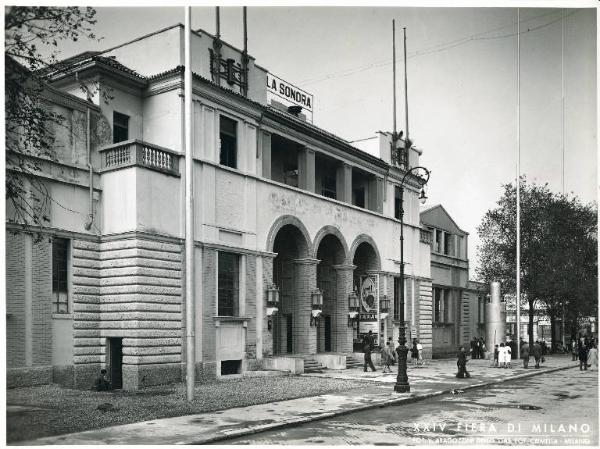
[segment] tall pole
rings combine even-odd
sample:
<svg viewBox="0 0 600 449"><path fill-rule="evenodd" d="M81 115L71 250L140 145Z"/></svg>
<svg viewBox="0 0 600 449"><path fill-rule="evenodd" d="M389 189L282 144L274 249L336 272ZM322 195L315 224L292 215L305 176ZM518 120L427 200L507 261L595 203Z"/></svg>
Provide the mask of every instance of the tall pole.
<svg viewBox="0 0 600 449"><path fill-rule="evenodd" d="M397 132L396 109L397 109L396 102L396 57L395 20L392 21L393 41L393 124L392 145L392 149L391 160L399 162L397 158L397 146L398 136ZM395 308L398 304L394 304Z"/></svg>
<svg viewBox="0 0 600 449"><path fill-rule="evenodd" d="M400 182L400 273L400 306L394 309L394 317L398 320L399 328L399 336L398 341L399 345L396 349L398 357L398 372L396 382L394 386L394 391L398 393L410 392L410 387L407 374L407 360L408 348L406 347L404 303L405 302L404 287L405 283L404 276L404 252L403 245L404 241L403 230L404 224L403 220L404 212L403 205L404 187L407 176L412 174L417 177L422 188L428 182L430 174L428 170L421 166L417 166L407 170L404 174ZM418 171L423 171L423 178L417 175Z"/></svg>
<svg viewBox="0 0 600 449"><path fill-rule="evenodd" d="M403 28L404 34L404 79L405 101L405 148L406 152L405 153L407 159L408 157L408 153L410 144L409 137L409 128L408 105L408 101L407 78L407 48L406 31L406 27Z"/></svg>
<svg viewBox="0 0 600 449"><path fill-rule="evenodd" d="M194 291L194 249L193 190L192 119L192 78L191 55L191 7L187 6L185 10L185 62L184 85L184 105L185 115L184 119L185 139L185 294L186 320L185 324L186 332L186 386L187 400L191 402L194 398L195 374L195 350Z"/></svg>
<svg viewBox="0 0 600 449"><path fill-rule="evenodd" d="M521 287L520 282L520 264L521 260L520 245L520 157L520 10L518 7L517 12L517 23L518 27L517 40L517 144L516 167L516 231L517 235L516 248L516 328L517 350L517 359L520 359L520 302L521 296L520 291Z"/></svg>
<svg viewBox="0 0 600 449"><path fill-rule="evenodd" d="M243 37L244 45L243 43L242 62L243 77L242 82L242 91L243 95L247 97L248 93L249 83L248 68L249 60L247 48L247 43L248 39L247 34L247 8L245 5L243 8Z"/></svg>
<svg viewBox="0 0 600 449"><path fill-rule="evenodd" d="M561 129L562 151L562 160L561 183L562 193L564 196L565 188L565 99L564 76L564 9L562 9L561 22ZM565 347L565 305L564 303L565 299L563 296L562 301L562 307L561 334L562 346ZM553 346L555 346L554 341L554 335L552 335ZM566 290L567 289L563 288L563 295Z"/></svg>
<svg viewBox="0 0 600 449"><path fill-rule="evenodd" d="M395 44L396 40L395 39L395 20L393 20L393 78L393 132L395 136L397 131L396 112L396 48Z"/></svg>

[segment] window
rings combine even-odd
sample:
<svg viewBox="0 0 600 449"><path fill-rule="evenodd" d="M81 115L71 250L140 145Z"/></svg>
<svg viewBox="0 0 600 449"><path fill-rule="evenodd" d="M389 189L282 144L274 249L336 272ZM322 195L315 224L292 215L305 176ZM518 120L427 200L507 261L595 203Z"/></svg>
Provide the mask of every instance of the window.
<svg viewBox="0 0 600 449"><path fill-rule="evenodd" d="M434 288L434 318L433 323L437 323L441 322L441 294L442 290L438 288Z"/></svg>
<svg viewBox="0 0 600 449"><path fill-rule="evenodd" d="M218 316L238 316L239 284L239 256L235 254L224 252L218 252Z"/></svg>
<svg viewBox="0 0 600 449"><path fill-rule="evenodd" d="M57 313L64 314L69 313L68 286L68 265L69 239L54 238L52 241L52 295L53 313Z"/></svg>
<svg viewBox="0 0 600 449"><path fill-rule="evenodd" d="M452 311L451 306L451 302L452 290L434 287L433 291L434 309L433 323L451 323L453 319Z"/></svg>
<svg viewBox="0 0 600 449"><path fill-rule="evenodd" d="M129 138L128 127L129 129L129 116L115 111L113 113L113 143L116 143L128 140Z"/></svg>
<svg viewBox="0 0 600 449"><path fill-rule="evenodd" d="M237 122L224 116L220 116L220 164L233 168L237 168Z"/></svg>
<svg viewBox="0 0 600 449"><path fill-rule="evenodd" d="M434 231L435 237L434 248L436 253L441 253L442 232L441 230L435 229Z"/></svg>
<svg viewBox="0 0 600 449"><path fill-rule="evenodd" d="M322 179L322 185L321 194L326 197L336 199L336 178L329 176L324 176Z"/></svg>
<svg viewBox="0 0 600 449"><path fill-rule="evenodd" d="M451 233L444 232L444 254L453 256L454 254L454 237Z"/></svg>
<svg viewBox="0 0 600 449"><path fill-rule="evenodd" d="M354 199L353 204L358 207L365 208L365 191L364 187L362 187L354 189L353 193L354 195Z"/></svg>
<svg viewBox="0 0 600 449"><path fill-rule="evenodd" d="M400 187L396 186L394 186L394 216L396 219L400 219L402 204L401 205L402 202L400 196Z"/></svg>

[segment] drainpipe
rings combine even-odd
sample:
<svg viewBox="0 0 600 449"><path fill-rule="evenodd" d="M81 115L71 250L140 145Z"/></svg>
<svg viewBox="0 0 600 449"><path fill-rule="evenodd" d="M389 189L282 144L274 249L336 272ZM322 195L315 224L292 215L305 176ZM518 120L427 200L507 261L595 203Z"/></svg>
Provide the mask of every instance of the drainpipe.
<svg viewBox="0 0 600 449"><path fill-rule="evenodd" d="M87 166L89 170L89 214L84 226L85 230L90 230L93 224L94 217L93 206L93 168L91 162L91 139L90 132L91 128L90 117L90 109L91 108L87 107L86 112L86 140L87 162Z"/></svg>

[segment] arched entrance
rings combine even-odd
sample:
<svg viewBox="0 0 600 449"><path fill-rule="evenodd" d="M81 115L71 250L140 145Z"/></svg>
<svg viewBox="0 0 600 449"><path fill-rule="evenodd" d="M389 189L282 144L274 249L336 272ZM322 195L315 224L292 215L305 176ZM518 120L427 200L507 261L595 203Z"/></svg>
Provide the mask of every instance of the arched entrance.
<svg viewBox="0 0 600 449"><path fill-rule="evenodd" d="M316 255L320 261L317 267L317 287L323 292L323 312L317 327L317 352L323 352L342 351L338 342L338 332L347 332L347 320L342 323L338 323L347 314L337 308L344 307L343 294L338 294L338 282L342 283L346 280L338 276L337 271L345 261L346 256L344 246L338 237L332 234L327 234L320 240ZM344 291L348 290L345 285L340 285L339 289Z"/></svg>
<svg viewBox="0 0 600 449"><path fill-rule="evenodd" d="M280 228L275 236L273 246L273 252L277 253L273 263L273 283L280 288L280 308L273 320L272 336L273 340L273 354L277 355L294 353L300 351L298 338L302 324L299 320L298 311L297 273L296 260L308 257L309 251L309 244L303 232L293 224L285 224Z"/></svg>
<svg viewBox="0 0 600 449"><path fill-rule="evenodd" d="M371 329L375 335L379 335L379 319L377 312L379 305L380 294L379 289L379 278L378 273L380 269L380 261L377 249L371 239L365 236L357 238L353 246L353 264L355 267L353 274L353 281L354 289L358 294L360 307L359 322L354 326L352 338L355 343L355 350L360 352L362 335L367 333Z"/></svg>

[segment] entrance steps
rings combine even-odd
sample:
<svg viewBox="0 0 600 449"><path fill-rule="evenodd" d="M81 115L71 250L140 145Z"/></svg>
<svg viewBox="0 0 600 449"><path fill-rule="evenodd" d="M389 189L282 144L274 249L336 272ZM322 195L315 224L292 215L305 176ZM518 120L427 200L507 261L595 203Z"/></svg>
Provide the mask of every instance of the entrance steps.
<svg viewBox="0 0 600 449"><path fill-rule="evenodd" d="M347 357L346 355L346 368L349 369L358 368L362 368L364 363L364 361L363 360L359 360L357 356L352 355L348 355Z"/></svg>
<svg viewBox="0 0 600 449"><path fill-rule="evenodd" d="M322 373L324 369L327 369L321 363L313 358L309 357L305 358L303 358L304 362L304 373Z"/></svg>

